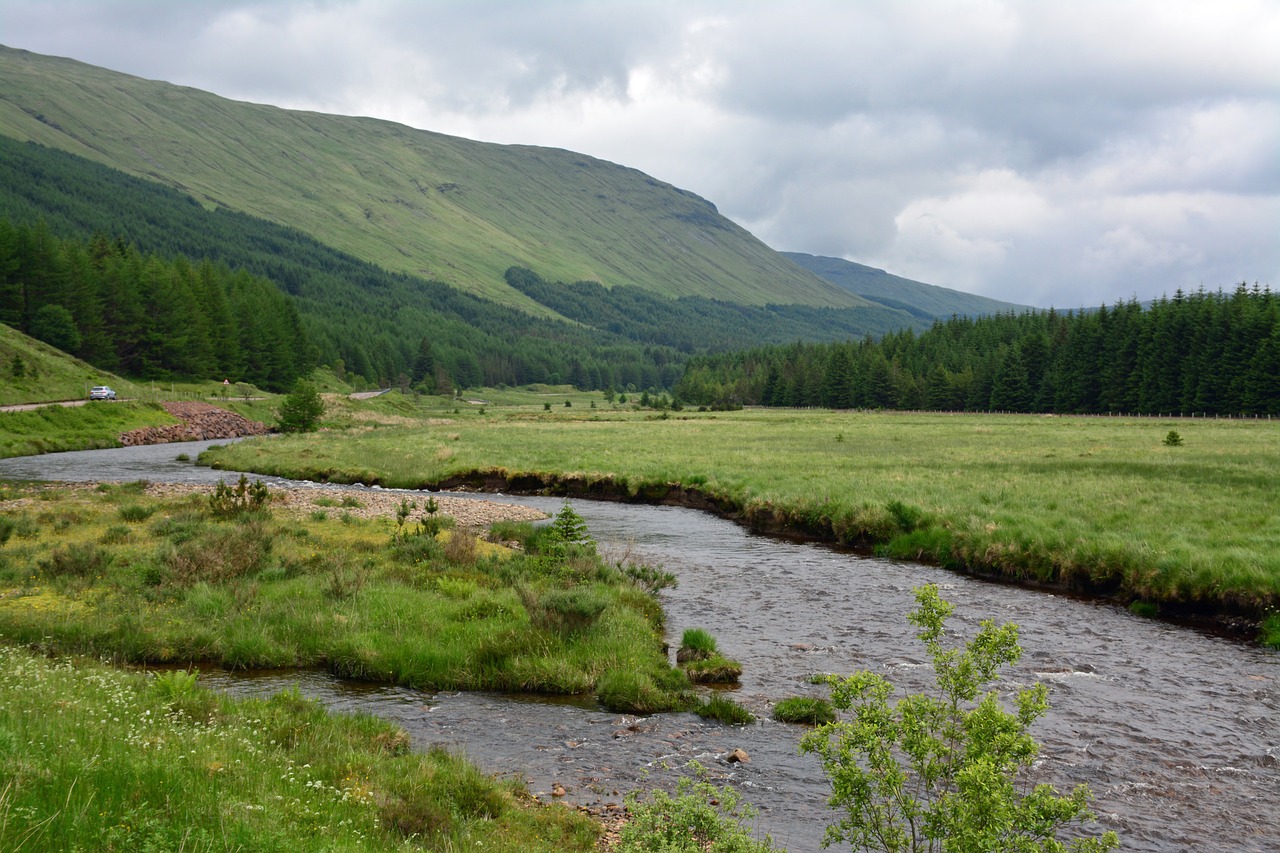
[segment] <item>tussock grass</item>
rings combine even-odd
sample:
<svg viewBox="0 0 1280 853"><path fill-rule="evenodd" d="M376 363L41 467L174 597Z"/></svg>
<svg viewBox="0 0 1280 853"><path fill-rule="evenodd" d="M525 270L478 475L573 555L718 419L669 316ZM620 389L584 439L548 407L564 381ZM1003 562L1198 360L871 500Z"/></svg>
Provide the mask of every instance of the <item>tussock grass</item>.
<svg viewBox="0 0 1280 853"><path fill-rule="evenodd" d="M714 692L710 697L695 707L693 711L701 717L733 725L742 725L754 722L756 717L747 709L729 698Z"/></svg>
<svg viewBox="0 0 1280 853"><path fill-rule="evenodd" d="M351 519L346 525L278 511L216 518L205 499L161 499L131 492L128 505L147 510L147 524L119 524L120 491L31 487L7 489L5 497L42 510L15 515L0 566L0 631L9 641L122 662L163 664L207 662L233 667L321 666L341 675L435 689L483 689L577 694L595 691L606 671L643 672L656 692L685 689L687 681L667 664L661 646L662 614L655 597L618 568L581 549L566 558L507 550L461 530L446 531L449 540L399 531L390 520Z"/></svg>
<svg viewBox="0 0 1280 853"><path fill-rule="evenodd" d="M588 819L560 806L537 806L518 784L490 780L462 759L437 748L421 755L409 752L409 739L402 730L367 715L332 715L292 691L264 700L233 700L202 690L195 675L180 671L149 675L112 670L97 664L53 661L0 645L0 766L8 783L0 789L0 849L207 850L213 849L374 851L428 848L462 851L591 851L599 831Z"/></svg>
<svg viewBox="0 0 1280 853"><path fill-rule="evenodd" d="M773 718L779 722L818 725L835 721L836 717L834 707L828 699L817 697L791 697L777 701L772 712Z"/></svg>
<svg viewBox="0 0 1280 853"><path fill-rule="evenodd" d="M846 544L878 546L884 554L984 572L1017 581L1060 584L1074 589L1151 602L1167 614L1181 607L1233 612L1258 618L1280 602L1280 531L1271 509L1280 502L1273 471L1280 469L1278 425L1264 421L1234 421L748 410L730 413L686 413L659 421L620 411L583 412L575 407L550 420L492 409L484 419L465 411L442 430L399 430L245 443L218 452L217 459L228 466L290 476L341 478L354 472L387 485L420 487L471 472L575 482L585 494L595 485L640 499L659 500L677 483L692 486L763 530L787 528ZM1187 441L1179 448L1162 445L1172 424ZM436 456L447 445L448 459Z"/></svg>

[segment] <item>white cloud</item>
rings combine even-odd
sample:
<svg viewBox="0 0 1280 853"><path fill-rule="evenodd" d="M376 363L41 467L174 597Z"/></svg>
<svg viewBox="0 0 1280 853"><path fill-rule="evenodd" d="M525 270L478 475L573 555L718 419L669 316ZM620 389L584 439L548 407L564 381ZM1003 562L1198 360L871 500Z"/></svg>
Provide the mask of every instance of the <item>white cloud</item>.
<svg viewBox="0 0 1280 853"><path fill-rule="evenodd" d="M907 0L798 0L794 2L526 0L237 0L173 3L162 0L3 0L0 39L8 44L284 107L383 117L428 129L492 141L553 145L631 165L703 195L774 247L847 257L919 279L1018 301L1071 306L1249 279L1275 285L1280 266L1280 50L1280 8L1271 0Z"/></svg>

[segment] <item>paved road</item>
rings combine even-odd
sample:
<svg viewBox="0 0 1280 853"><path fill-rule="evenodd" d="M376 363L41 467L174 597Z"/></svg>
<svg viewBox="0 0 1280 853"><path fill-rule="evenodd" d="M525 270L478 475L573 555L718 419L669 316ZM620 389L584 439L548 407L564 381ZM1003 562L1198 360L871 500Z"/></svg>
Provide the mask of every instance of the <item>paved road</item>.
<svg viewBox="0 0 1280 853"><path fill-rule="evenodd" d="M38 403L23 404L0 406L0 412L9 412L26 411L51 406L58 406L71 407L84 405L89 401L85 399L72 400Z"/></svg>

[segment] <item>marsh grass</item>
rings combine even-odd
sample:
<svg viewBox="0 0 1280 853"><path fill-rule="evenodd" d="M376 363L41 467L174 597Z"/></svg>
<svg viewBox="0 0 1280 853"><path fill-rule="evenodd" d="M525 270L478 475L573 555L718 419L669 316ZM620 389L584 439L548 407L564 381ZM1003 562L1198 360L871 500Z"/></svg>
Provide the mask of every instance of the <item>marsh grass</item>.
<svg viewBox="0 0 1280 853"><path fill-rule="evenodd" d="M0 550L0 632L12 642L37 644L50 651L84 654L121 662L185 664L207 662L233 667L321 666L341 675L435 689L484 689L576 694L592 692L609 669L644 673L655 691L687 689L685 677L668 666L661 647L662 611L655 598L616 567L578 553L569 561L504 548L455 529L445 543L429 535L396 536L387 520L316 521L282 512L218 517L204 497L160 499L138 492L128 499L149 513L147 524L120 525L118 492L31 486L11 489L11 500L38 498L42 517L80 519L65 531L55 531L52 520L36 525L33 538ZM674 700L646 696L646 704L672 704Z"/></svg>
<svg viewBox="0 0 1280 853"><path fill-rule="evenodd" d="M834 722L836 718L834 707L828 699L817 697L790 697L779 701L773 706L772 717L779 722L815 725Z"/></svg>
<svg viewBox="0 0 1280 853"><path fill-rule="evenodd" d="M112 670L97 664L45 659L9 646L0 646L0 756L7 779L0 793L0 850L190 850L369 851L419 849L466 851L590 851L599 832L589 819L559 806L537 806L519 785L491 780L462 759L437 747L422 755L409 752L408 735L392 725L364 715L331 715L293 691L264 700L231 700L200 688L196 674L178 670L151 675Z"/></svg>
<svg viewBox="0 0 1280 853"><path fill-rule="evenodd" d="M418 488L474 471L575 481L588 494L592 488L650 501L666 497L672 484L690 485L762 530L789 529L849 545L878 545L884 554L1133 600L1233 612L1258 618L1280 601L1280 531L1269 509L1280 503L1274 471L1280 469L1276 424L1265 421L1235 421L754 410L702 414L686 412L660 422L622 411L568 410L551 418L495 408L485 419L468 412L452 417L447 430L401 429L241 443L218 451L216 459L230 466L285 476L362 480ZM1160 440L1173 426L1186 441L1172 453Z"/></svg>
<svg viewBox="0 0 1280 853"><path fill-rule="evenodd" d="M683 631L680 645L677 654L677 662L707 659L718 652L717 641L709 631L699 628L690 628Z"/></svg>
<svg viewBox="0 0 1280 853"><path fill-rule="evenodd" d="M740 663L717 653L706 658L687 661L680 665L691 682L698 684L737 684L742 673L742 667Z"/></svg>
<svg viewBox="0 0 1280 853"><path fill-rule="evenodd" d="M749 710L729 698L717 693L713 693L706 700L698 704L693 710L700 717L732 725L743 725L755 722L755 717Z"/></svg>

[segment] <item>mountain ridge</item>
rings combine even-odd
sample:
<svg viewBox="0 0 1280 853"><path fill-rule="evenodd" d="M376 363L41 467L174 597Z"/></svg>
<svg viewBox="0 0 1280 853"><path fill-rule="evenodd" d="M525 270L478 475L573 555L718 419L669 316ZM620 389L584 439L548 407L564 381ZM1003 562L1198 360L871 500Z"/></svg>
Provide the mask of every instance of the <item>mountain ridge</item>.
<svg viewBox="0 0 1280 853"><path fill-rule="evenodd" d="M562 149L477 142L378 119L336 116L233 101L208 92L105 70L77 61L0 46L0 133L67 151L182 190L209 206L224 206L299 229L331 245L394 271L429 278L544 316L547 310L506 285L502 274L512 265L528 266L553 279L639 286L668 297L697 296L755 305L783 302L829 307L876 307L790 262L718 212L711 202L628 167Z"/></svg>
<svg viewBox="0 0 1280 853"><path fill-rule="evenodd" d="M1002 301L901 277L881 269L840 258L781 250L783 256L843 289L888 307L908 309L914 316L944 319L954 315L969 316L1033 310L1031 306Z"/></svg>

